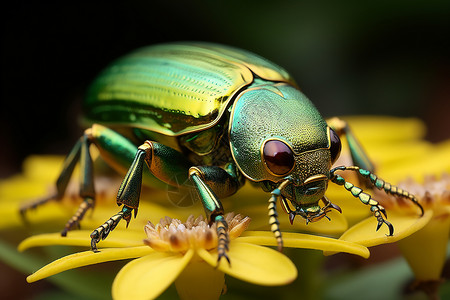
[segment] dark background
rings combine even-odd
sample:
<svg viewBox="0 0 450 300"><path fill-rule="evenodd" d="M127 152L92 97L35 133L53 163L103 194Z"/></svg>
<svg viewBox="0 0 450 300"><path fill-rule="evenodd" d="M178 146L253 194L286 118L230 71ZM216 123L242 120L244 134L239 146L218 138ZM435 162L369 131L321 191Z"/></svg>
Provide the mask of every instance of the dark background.
<svg viewBox="0 0 450 300"><path fill-rule="evenodd" d="M313 1L250 1L238 0L216 1L186 1L156 1L90 2L61 1L53 3L11 1L2 10L2 67L0 121L0 177L6 177L20 170L21 161L29 154L66 153L81 133L77 123L84 91L95 75L112 60L137 47L166 41L189 40L201 40L229 44L253 51L283 66L291 72L306 95L315 103L324 116L358 114L381 114L419 117L429 125L428 138L434 142L449 137L450 87L450 6L448 1Z"/></svg>

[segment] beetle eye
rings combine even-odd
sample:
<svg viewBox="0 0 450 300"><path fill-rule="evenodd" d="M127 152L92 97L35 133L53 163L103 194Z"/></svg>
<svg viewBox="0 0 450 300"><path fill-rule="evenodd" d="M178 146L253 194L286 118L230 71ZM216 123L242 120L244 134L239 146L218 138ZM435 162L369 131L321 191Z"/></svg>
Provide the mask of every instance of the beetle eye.
<svg viewBox="0 0 450 300"><path fill-rule="evenodd" d="M270 171L276 175L282 175L286 174L291 171L294 166L295 162L293 153L290 147L283 142L278 140L269 140L264 144L263 153L263 157L267 167Z"/></svg>
<svg viewBox="0 0 450 300"><path fill-rule="evenodd" d="M330 144L331 142L330 148L330 150L331 160L333 164L336 161L340 154L341 150L341 142L339 137L336 132L332 129L330 127Z"/></svg>

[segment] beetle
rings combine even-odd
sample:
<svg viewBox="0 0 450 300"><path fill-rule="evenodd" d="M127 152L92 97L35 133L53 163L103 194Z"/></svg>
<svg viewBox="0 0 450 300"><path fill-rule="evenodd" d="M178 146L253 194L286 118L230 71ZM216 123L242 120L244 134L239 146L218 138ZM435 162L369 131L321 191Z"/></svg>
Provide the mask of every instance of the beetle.
<svg viewBox="0 0 450 300"><path fill-rule="evenodd" d="M229 242L221 199L236 193L246 180L260 185L269 194L269 222L280 251L283 245L276 206L278 200L292 223L297 215L309 222L319 221L334 209L341 212L340 208L327 199L325 192L330 181L344 187L368 206L378 221L377 231L383 223L389 228L389 235L393 234L394 227L387 220L385 209L360 188L347 181L337 173L346 170L357 171L366 184L412 201L423 211L422 207L413 195L382 180L373 173L373 166L346 123L336 118L326 121L311 102L299 89L293 78L281 67L253 53L224 45L191 42L155 45L139 49L113 62L93 82L83 103L85 112L84 119L88 127L67 157L56 185L56 193L21 207L22 216L28 210L51 200L61 200L76 164L80 161L81 169L80 197L85 199L62 231L63 236L80 222L85 214L95 204L95 190L93 180L93 165L89 147L95 144L103 159L117 170L126 174L117 194L117 202L122 209L91 233L91 249L98 252L97 244L115 228L122 218L129 224L133 210L135 217L138 211L144 161L153 176L150 180L154 184L161 182L175 187L190 181L200 197L209 223L217 225L218 241L218 259L228 259L227 252ZM331 168L341 152L340 136L345 136L355 166Z"/></svg>

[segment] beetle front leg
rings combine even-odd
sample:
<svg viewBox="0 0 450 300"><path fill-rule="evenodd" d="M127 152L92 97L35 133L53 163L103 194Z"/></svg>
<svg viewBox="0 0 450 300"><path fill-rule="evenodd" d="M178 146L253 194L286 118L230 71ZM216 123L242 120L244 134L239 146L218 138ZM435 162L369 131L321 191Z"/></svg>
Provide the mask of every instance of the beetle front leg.
<svg viewBox="0 0 450 300"><path fill-rule="evenodd" d="M289 178L278 185L275 189L271 191L271 197L269 198L268 213L269 219L269 223L271 227L271 230L275 237L277 242L277 247L280 252L283 250L283 240L282 235L279 224L278 218L278 214L276 208L276 204L278 199L281 195L281 190L285 187L291 182ZM290 209L286 201L286 199L282 197L281 205L284 211L289 214L289 219L292 225L295 215Z"/></svg>
<svg viewBox="0 0 450 300"><path fill-rule="evenodd" d="M388 194L398 197L403 198L410 201L414 204L419 208L421 212L421 216L425 215L424 214L424 209L415 196L407 191L402 189L383 180L370 171L354 166L347 167L338 167L332 170L333 173L338 170L351 170L356 172L363 177L369 179L370 183L376 188L383 191ZM338 174L333 176L339 176ZM344 179L340 179L341 182Z"/></svg>
<svg viewBox="0 0 450 300"><path fill-rule="evenodd" d="M204 166L202 167L192 167L189 171L189 175L195 186L199 194L207 216L210 226L215 222L218 238L218 264L222 257L226 259L230 265L230 260L226 252L229 250L229 245L228 226L224 216L224 210L218 196L223 197L229 196L235 193L241 184L238 179L220 167L212 166Z"/></svg>
<svg viewBox="0 0 450 300"><path fill-rule="evenodd" d="M378 201L372 199L371 195L366 193L360 188L345 180L342 176L335 174L336 171L341 170L346 170L346 167L338 167L330 170L330 179L332 182L342 186L351 193L354 197L359 199L362 203L370 206L371 211L378 222L376 230L377 232L383 223L387 225L389 229L389 236L392 236L394 232L394 228L392 224L386 220L387 216L385 209L380 205Z"/></svg>
<svg viewBox="0 0 450 300"><path fill-rule="evenodd" d="M131 219L131 214L134 209L134 217L136 217L139 205L144 162L146 163L151 173L160 180L172 186L178 186L178 181L185 182L188 178L188 170L190 165L184 156L179 152L167 146L151 141L146 141L143 145L139 146L136 153L133 161L118 191L117 200L117 205L123 205L122 210L113 216L91 233L91 247L93 251L98 251L96 246L99 241L106 238L122 219L126 220L128 225Z"/></svg>

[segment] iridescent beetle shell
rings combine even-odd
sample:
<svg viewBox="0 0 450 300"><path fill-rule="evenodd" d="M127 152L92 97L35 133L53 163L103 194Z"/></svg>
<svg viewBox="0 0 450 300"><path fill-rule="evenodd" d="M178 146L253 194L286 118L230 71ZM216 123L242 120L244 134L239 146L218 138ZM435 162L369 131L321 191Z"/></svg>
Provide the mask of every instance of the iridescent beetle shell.
<svg viewBox="0 0 450 300"><path fill-rule="evenodd" d="M237 168L247 179L264 184L278 183L289 175L291 184L283 189L282 196L291 201L297 213L311 219L320 209L318 202L324 195L332 160L330 156L330 129L315 107L298 89L293 79L284 69L261 57L246 51L225 46L201 43L157 45L139 49L113 63L102 72L94 82L84 104L88 122L102 124L119 130L123 134L126 127L134 131L145 130L145 139L152 139L156 136L171 147L186 152L193 163L224 166L228 162L234 161ZM228 132L229 144L225 146L217 141ZM269 152L278 147L285 149L271 157ZM217 155L225 157L224 161L216 160ZM207 154L215 157L206 158Z"/></svg>
<svg viewBox="0 0 450 300"><path fill-rule="evenodd" d="M246 177L256 182L267 180L278 182L288 174L275 174L266 167L262 152L265 142L276 139L282 141L291 148L294 154L295 163L293 172L297 175L293 178L301 185L310 175L321 174L327 175L331 167L329 151L328 128L327 124L309 100L297 89L285 84L279 84L275 86L262 86L243 92L234 103L230 124L230 142L232 146L232 154L241 170Z"/></svg>
<svg viewBox="0 0 450 300"><path fill-rule="evenodd" d="M253 82L256 76L269 81L286 82L295 85L294 81L284 69L255 54L235 48L204 43L189 43L185 44L166 44L147 47L139 49L113 63L98 76L92 86L84 103L87 120L93 122L141 128L166 135L175 136L198 131L214 126L218 122L231 101L237 93Z"/></svg>

